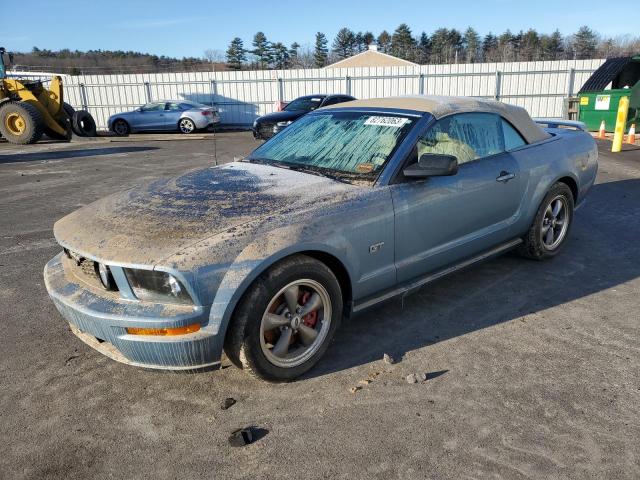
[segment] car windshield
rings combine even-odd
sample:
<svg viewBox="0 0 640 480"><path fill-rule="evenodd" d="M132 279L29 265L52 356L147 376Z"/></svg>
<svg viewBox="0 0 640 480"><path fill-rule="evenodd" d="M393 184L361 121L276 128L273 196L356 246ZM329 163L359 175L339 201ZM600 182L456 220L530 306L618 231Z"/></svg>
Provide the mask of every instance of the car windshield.
<svg viewBox="0 0 640 480"><path fill-rule="evenodd" d="M328 111L303 117L295 122L258 148L248 157L247 161L269 163L294 169L304 170L347 181L356 180L375 180L385 164L395 151L415 122L416 118L402 115L360 112Z"/></svg>
<svg viewBox="0 0 640 480"><path fill-rule="evenodd" d="M284 107L284 111L310 111L314 110L318 108L322 102L323 98L321 97L302 97L292 101Z"/></svg>

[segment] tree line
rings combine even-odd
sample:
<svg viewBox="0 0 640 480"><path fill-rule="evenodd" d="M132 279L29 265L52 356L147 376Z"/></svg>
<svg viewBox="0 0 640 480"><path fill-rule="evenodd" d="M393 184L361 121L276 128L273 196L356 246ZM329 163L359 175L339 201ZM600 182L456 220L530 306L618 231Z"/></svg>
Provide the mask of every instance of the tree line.
<svg viewBox="0 0 640 480"><path fill-rule="evenodd" d="M34 47L31 51L26 53L20 52L15 53L12 67L16 70L43 71L48 72L65 73L74 75L85 74L140 73L199 71L212 70L212 62L207 58L185 57L180 59L131 51L92 50L84 51L64 49L56 51ZM219 63L218 68L226 68L224 63Z"/></svg>
<svg viewBox="0 0 640 480"><path fill-rule="evenodd" d="M573 34L564 36L557 30L549 34L538 32L534 29L512 33L509 29L498 36L490 32L483 36L470 26L463 32L456 29L439 28L429 35L425 31L416 36L404 22L392 34L384 30L376 36L371 31L355 32L346 27L340 29L330 47L325 33L316 32L315 45L303 49L296 41L288 47L281 42L270 42L262 31L254 35L250 48L245 48L243 40L238 36L231 41L225 55L226 64L231 69L261 69L320 68L366 50L370 44L376 43L379 51L419 64L438 64L551 60L603 58L640 54L640 37L627 35L618 37L602 37L586 25Z"/></svg>
<svg viewBox="0 0 640 480"><path fill-rule="evenodd" d="M247 48L240 37L233 38L226 52L207 48L202 57L175 58L131 51L92 50L84 51L66 49L55 51L35 47L29 52L16 52L14 60L14 69L75 74L145 73L253 69L320 68L366 50L371 43L377 44L379 51L420 64L471 63L601 58L636 55L640 53L640 36L603 37L585 25L575 33L564 36L558 31L547 34L531 29L514 33L508 30L497 36L490 32L482 36L470 26L464 32L454 29L440 28L428 35L425 31L415 36L409 26L403 23L391 33L383 31L376 35L369 31L355 32L346 27L339 30L332 43L322 31L315 34L315 42L304 46L295 41L290 45L268 39L263 32L257 32Z"/></svg>

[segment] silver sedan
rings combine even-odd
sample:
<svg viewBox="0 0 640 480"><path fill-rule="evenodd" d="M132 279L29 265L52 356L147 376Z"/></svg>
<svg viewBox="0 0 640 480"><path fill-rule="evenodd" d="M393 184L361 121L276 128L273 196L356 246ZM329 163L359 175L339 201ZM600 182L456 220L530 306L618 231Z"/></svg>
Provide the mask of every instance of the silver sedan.
<svg viewBox="0 0 640 480"><path fill-rule="evenodd" d="M179 131L186 134L194 132L198 129L210 128L220 123L220 118L216 108L194 102L183 100L163 100L149 103L130 112L123 112L111 116L108 121L109 130L118 135L126 135L130 133L146 131Z"/></svg>

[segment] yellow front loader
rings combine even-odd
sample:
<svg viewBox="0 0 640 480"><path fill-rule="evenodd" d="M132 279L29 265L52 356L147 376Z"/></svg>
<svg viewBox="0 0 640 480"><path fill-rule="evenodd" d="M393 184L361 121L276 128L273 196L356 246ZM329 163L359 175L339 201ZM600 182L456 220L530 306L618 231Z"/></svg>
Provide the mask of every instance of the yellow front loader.
<svg viewBox="0 0 640 480"><path fill-rule="evenodd" d="M50 82L49 88L45 88L41 81L21 79L11 79L7 77L4 59L6 50L0 46L0 134L11 143L20 144L31 144L37 142L44 133L52 139L70 140L72 132L71 118L74 109L69 105L64 103L63 88L61 76L53 76ZM13 57L8 53L10 62Z"/></svg>

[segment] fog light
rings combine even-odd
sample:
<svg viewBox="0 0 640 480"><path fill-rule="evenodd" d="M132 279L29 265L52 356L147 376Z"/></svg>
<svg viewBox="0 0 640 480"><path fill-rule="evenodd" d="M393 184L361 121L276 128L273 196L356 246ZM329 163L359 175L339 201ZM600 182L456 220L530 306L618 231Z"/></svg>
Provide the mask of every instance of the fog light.
<svg viewBox="0 0 640 480"><path fill-rule="evenodd" d="M196 332L200 330L200 324L196 323L182 327L170 328L135 328L131 327L126 329L127 333L133 335L144 335L167 336L182 335Z"/></svg>

